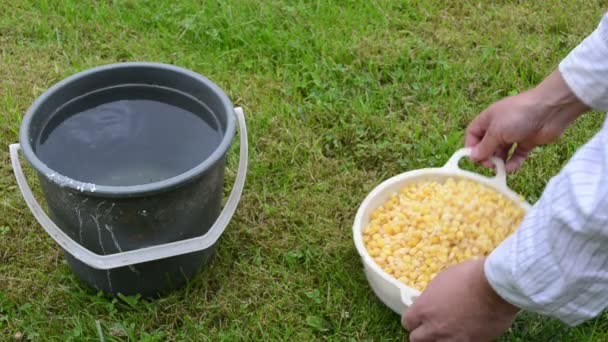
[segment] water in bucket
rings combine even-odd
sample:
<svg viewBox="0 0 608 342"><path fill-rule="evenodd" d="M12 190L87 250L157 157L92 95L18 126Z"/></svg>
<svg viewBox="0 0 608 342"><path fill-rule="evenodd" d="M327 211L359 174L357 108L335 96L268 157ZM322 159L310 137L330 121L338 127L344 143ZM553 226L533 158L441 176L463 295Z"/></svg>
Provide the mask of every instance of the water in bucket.
<svg viewBox="0 0 608 342"><path fill-rule="evenodd" d="M112 186L138 185L160 181L185 172L205 160L217 147L222 137L218 123L203 104L189 96L166 88L147 86L109 88L79 97L59 108L48 124L44 128L35 146L36 153L47 166L61 174L82 182Z"/></svg>

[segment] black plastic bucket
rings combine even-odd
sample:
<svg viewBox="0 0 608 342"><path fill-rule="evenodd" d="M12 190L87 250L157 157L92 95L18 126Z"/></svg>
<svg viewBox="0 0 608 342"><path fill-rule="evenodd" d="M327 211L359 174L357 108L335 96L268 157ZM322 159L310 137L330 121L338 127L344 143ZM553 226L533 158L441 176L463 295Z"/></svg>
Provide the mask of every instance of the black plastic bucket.
<svg viewBox="0 0 608 342"><path fill-rule="evenodd" d="M208 79L194 72L174 66L155 63L118 63L90 69L72 76L51 87L34 102L23 119L20 134L20 146L27 161L36 170L48 207L49 219L32 198L17 158L18 145L11 146L11 154L19 185L30 208L43 227L64 249L69 266L80 279L94 288L112 294L155 296L182 286L207 264L214 253L217 240L233 214L242 190L246 168L246 134L241 112L238 120L241 139L241 157L237 184L232 191L230 208L221 209L226 155L235 133L235 110L225 93Z"/></svg>

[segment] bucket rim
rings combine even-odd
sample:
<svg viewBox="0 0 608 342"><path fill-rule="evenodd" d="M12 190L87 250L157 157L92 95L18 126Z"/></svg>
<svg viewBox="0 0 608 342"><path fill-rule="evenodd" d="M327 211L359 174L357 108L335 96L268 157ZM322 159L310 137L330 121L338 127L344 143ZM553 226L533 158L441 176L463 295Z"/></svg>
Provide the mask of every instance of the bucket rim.
<svg viewBox="0 0 608 342"><path fill-rule="evenodd" d="M174 65L155 62L119 62L102 65L84 70L67 77L54 84L36 98L27 110L21 122L19 134L19 141L25 158L31 166L43 177L55 184L90 196L107 197L135 197L148 195L173 189L194 180L209 169L225 156L232 143L236 128L234 106L224 91L208 78L194 71ZM222 107L222 111L226 113L226 128L221 140L212 154L190 169L166 179L150 183L125 186L119 186L101 185L79 181L64 175L48 167L36 154L32 146L33 138L30 134L29 129L33 119L38 113L40 106L53 95L60 91L65 86L80 79L104 72L136 67L145 67L161 69L192 78L207 87L218 96ZM221 115L215 111L213 115Z"/></svg>

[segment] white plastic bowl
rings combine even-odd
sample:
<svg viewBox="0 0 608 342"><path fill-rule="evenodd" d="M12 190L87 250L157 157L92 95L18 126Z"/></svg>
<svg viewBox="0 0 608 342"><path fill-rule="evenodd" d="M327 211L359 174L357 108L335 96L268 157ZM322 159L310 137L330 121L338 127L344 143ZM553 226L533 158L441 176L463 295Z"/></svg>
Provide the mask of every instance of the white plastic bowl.
<svg viewBox="0 0 608 342"><path fill-rule="evenodd" d="M524 201L506 185L506 174L503 161L498 158L491 158L496 167L496 176L488 177L472 172L463 170L458 167L460 159L470 155L470 148L464 148L456 151L443 167L419 169L403 173L384 181L369 193L360 206L356 215L353 226L353 235L356 248L361 257L367 279L373 291L382 302L400 316L413 303L420 294L418 290L405 285L381 269L367 252L362 239L362 232L368 224L371 213L388 200L392 194L400 191L406 184L426 180L444 181L448 178L460 179L464 178L475 181L490 187L521 205L525 212L529 210L530 204Z"/></svg>

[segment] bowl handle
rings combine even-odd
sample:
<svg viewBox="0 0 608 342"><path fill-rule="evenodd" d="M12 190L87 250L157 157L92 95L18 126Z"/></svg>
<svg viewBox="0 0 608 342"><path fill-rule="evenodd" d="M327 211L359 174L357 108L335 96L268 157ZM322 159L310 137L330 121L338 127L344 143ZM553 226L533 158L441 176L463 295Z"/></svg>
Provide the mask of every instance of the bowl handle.
<svg viewBox="0 0 608 342"><path fill-rule="evenodd" d="M404 307L402 314L404 314L414 303L418 297L417 295L413 296L406 289L402 288L401 287L400 292L401 301Z"/></svg>
<svg viewBox="0 0 608 342"><path fill-rule="evenodd" d="M496 172L495 176L491 178L492 183L497 186L501 188L507 188L507 176L503 160L497 157L493 156L490 159L495 166ZM471 148L463 148L456 151L450 158L443 167L443 169L456 171L461 170L458 165L460 160L464 157L467 157L471 155Z"/></svg>

